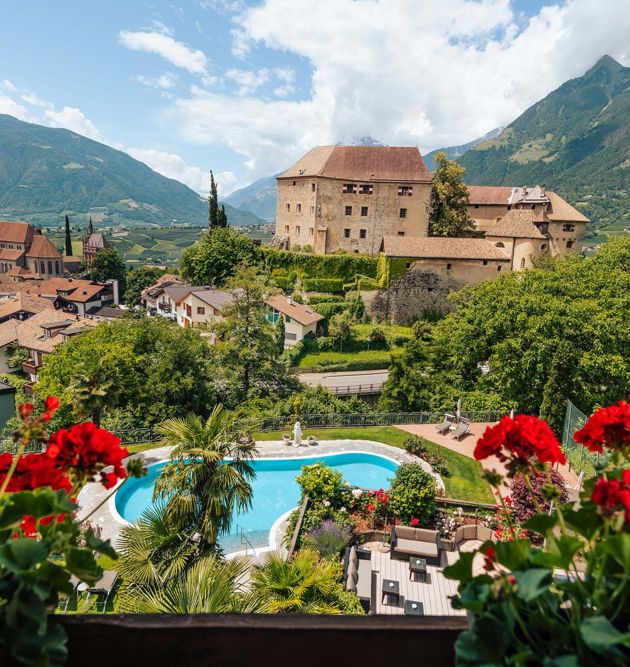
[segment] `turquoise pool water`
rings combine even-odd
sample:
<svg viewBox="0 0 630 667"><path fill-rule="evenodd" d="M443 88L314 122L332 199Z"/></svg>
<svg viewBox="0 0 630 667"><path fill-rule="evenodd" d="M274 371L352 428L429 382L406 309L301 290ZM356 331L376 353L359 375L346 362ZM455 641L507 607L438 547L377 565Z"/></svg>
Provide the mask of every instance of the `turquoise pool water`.
<svg viewBox="0 0 630 667"><path fill-rule="evenodd" d="M227 553L245 548L241 543L240 530L246 531L249 540L255 547L268 545L269 531L276 520L283 514L297 506L300 495L300 489L295 479L303 466L320 461L341 472L344 480L351 485L369 489L389 488L391 479L399 464L379 455L358 452L349 452L316 457L283 459L258 459L253 463L257 475L253 483L253 504L250 510L234 517L231 534L222 537L221 544ZM144 478L128 480L115 497L116 511L127 521L132 522L138 519L144 510L151 505L155 481L166 463L159 463L149 467L148 475Z"/></svg>

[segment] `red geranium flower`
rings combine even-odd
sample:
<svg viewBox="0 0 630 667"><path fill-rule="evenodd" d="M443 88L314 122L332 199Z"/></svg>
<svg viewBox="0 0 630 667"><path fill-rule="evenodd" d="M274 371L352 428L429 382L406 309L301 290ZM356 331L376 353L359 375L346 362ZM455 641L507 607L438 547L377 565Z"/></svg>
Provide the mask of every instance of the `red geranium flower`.
<svg viewBox="0 0 630 667"><path fill-rule="evenodd" d="M122 479L126 477L126 471L122 463L124 458L128 456L127 448L121 448L121 440L108 431L88 422L75 425L68 430L62 429L53 434L50 438L46 453L59 467L71 469L79 479L89 479L95 482L97 474L101 473L104 468L112 466L114 471L101 476L101 481L107 489L114 485L113 477Z"/></svg>
<svg viewBox="0 0 630 667"><path fill-rule="evenodd" d="M617 509L622 509L618 506L623 506L625 513L625 521L630 524L630 469L626 469L622 473L621 481L617 479L608 480L604 478L599 478L596 483L591 496L592 501L599 506L601 511L605 516L609 516Z"/></svg>
<svg viewBox="0 0 630 667"><path fill-rule="evenodd" d="M20 404L18 407L18 412L20 415L22 419L27 419L32 414L33 410L33 405L30 403L26 404Z"/></svg>
<svg viewBox="0 0 630 667"><path fill-rule="evenodd" d="M410 525L414 527L419 525L420 522L418 518L414 517L413 517L410 522Z"/></svg>
<svg viewBox="0 0 630 667"><path fill-rule="evenodd" d="M513 419L509 417L504 417L494 426L488 427L483 435L477 443L474 453L476 459L481 460L493 455L503 462L510 460L516 463L534 458L543 463L566 463L566 458L560 447L559 442L545 421L533 416L523 415L518 415Z"/></svg>
<svg viewBox="0 0 630 667"><path fill-rule="evenodd" d="M30 454L22 455L18 461L16 468L10 480L6 490L10 492L27 491L42 487L50 487L54 490L63 489L70 493L72 487L70 481L64 471L58 467L55 462L43 454L30 453ZM5 453L0 456L0 485L3 484L13 459L11 453Z"/></svg>
<svg viewBox="0 0 630 667"><path fill-rule="evenodd" d="M491 546L487 546L484 552L484 569L488 571L494 569L495 565L496 552Z"/></svg>
<svg viewBox="0 0 630 667"><path fill-rule="evenodd" d="M591 451L602 453L604 444L610 448L630 446L630 403L621 400L618 404L598 409L588 420L583 428L574 433L574 440L582 444Z"/></svg>

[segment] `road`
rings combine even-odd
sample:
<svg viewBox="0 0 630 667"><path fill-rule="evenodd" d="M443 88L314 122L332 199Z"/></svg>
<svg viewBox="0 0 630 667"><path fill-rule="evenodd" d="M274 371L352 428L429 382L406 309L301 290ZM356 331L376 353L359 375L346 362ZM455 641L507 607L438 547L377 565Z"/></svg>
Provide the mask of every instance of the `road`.
<svg viewBox="0 0 630 667"><path fill-rule="evenodd" d="M380 393L382 386L388 378L389 372L386 368L379 370L337 372L321 373L304 373L299 375L300 381L311 386L317 386L322 385L337 395L368 394Z"/></svg>

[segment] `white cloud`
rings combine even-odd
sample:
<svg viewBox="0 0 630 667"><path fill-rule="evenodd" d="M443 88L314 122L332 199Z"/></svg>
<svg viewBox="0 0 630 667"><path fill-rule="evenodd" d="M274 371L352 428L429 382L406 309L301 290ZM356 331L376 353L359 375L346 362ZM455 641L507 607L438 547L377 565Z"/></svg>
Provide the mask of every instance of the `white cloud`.
<svg viewBox="0 0 630 667"><path fill-rule="evenodd" d="M181 156L166 152L153 149L129 148L125 151L134 158L143 162L159 173L170 178L180 181L202 195L207 195L210 187L210 176L208 171L204 171L197 167L187 165ZM225 197L238 186L235 174L229 170L224 172L215 173L215 179L218 184L220 196Z"/></svg>
<svg viewBox="0 0 630 667"><path fill-rule="evenodd" d="M175 66L183 69L191 73L203 76L207 74L208 61L204 53L200 50L190 48L181 42L176 41L171 35L162 31L134 31L122 30L118 37L120 43L130 49L159 55Z"/></svg>
<svg viewBox="0 0 630 667"><path fill-rule="evenodd" d="M225 77L235 82L239 86L238 93L241 96L248 95L254 92L269 80L269 71L264 68L253 71L231 68L225 72Z"/></svg>
<svg viewBox="0 0 630 667"><path fill-rule="evenodd" d="M53 109L47 109L44 114L49 124L53 127L65 128L94 140L102 142L104 141L102 134L88 118L79 109L74 107L64 106L60 112Z"/></svg>
<svg viewBox="0 0 630 667"><path fill-rule="evenodd" d="M274 71L275 77L282 83L273 90L274 94L279 97L286 97L294 91L295 71L290 68L276 68Z"/></svg>
<svg viewBox="0 0 630 667"><path fill-rule="evenodd" d="M454 0L438 3L431 0L303 0L297 12L293 0L265 0L258 5L245 8L236 19L232 50L241 57L260 46L307 60L312 70L310 94L306 100L265 100L252 97L254 87L236 96L192 87L189 95L174 101L172 113L184 139L198 143L221 143L243 155L252 178L285 167L313 144L346 141L368 134L389 144L418 145L424 150L463 143L514 120L521 112L569 78L579 76L605 52L626 63L630 58L627 24L627 0L569 0L545 7L529 21L514 14L510 0ZM284 94L281 85L275 94Z"/></svg>
<svg viewBox="0 0 630 667"><path fill-rule="evenodd" d="M177 84L178 78L176 74L166 72L158 77L150 77L139 75L136 77L136 81L148 87L164 89L166 90L174 88Z"/></svg>
<svg viewBox="0 0 630 667"><path fill-rule="evenodd" d="M0 114L7 114L15 117L22 121L31 122L33 120L29 112L26 108L11 97L0 92Z"/></svg>

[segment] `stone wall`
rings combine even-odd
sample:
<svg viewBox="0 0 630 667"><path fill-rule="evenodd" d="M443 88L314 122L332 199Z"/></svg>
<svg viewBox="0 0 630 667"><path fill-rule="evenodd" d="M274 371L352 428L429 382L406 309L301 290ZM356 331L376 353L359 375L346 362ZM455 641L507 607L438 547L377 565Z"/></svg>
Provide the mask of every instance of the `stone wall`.
<svg viewBox="0 0 630 667"><path fill-rule="evenodd" d="M373 320L380 322L387 321L402 325L410 325L416 320L421 319L431 313L445 314L454 308L448 301L448 292L462 288L463 283L449 276L439 275L433 272L411 270L399 278L391 282L389 288L378 292L366 305L367 312Z"/></svg>

